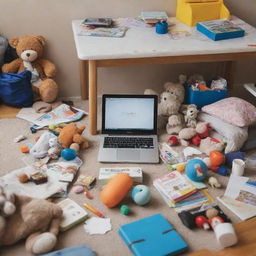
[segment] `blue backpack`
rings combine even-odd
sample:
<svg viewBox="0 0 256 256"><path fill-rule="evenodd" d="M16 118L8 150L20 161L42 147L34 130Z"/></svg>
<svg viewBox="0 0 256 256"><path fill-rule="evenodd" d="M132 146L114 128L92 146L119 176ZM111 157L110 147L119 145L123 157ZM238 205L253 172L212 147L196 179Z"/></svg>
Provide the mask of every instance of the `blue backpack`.
<svg viewBox="0 0 256 256"><path fill-rule="evenodd" d="M31 72L27 70L17 74L13 73L4 73L0 74L0 100L7 105L20 108L24 107L28 107L32 106L33 102L33 94L31 82Z"/></svg>

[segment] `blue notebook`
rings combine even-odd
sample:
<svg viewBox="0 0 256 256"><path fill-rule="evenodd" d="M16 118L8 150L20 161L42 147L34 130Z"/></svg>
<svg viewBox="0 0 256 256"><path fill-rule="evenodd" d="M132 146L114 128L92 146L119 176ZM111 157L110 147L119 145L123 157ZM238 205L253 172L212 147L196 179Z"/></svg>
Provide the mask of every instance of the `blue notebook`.
<svg viewBox="0 0 256 256"><path fill-rule="evenodd" d="M228 20L222 19L218 19L220 20L213 20L202 22L198 22L196 25L197 30L205 35L211 39L215 41L220 40L233 38L242 37L244 36L245 31L241 28L234 24Z"/></svg>
<svg viewBox="0 0 256 256"><path fill-rule="evenodd" d="M151 255L158 256L173 255L177 255L184 252L188 249L188 245L170 223L160 214L155 214L155 215L141 219L137 221L124 225L120 226L118 232L121 237L130 249L134 255L139 256L147 256Z"/></svg>

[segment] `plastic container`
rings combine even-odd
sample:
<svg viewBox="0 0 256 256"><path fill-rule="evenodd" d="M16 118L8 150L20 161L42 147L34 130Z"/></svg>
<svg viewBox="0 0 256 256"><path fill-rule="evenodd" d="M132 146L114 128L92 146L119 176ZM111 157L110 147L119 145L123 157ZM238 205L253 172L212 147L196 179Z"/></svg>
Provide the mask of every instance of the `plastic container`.
<svg viewBox="0 0 256 256"><path fill-rule="evenodd" d="M198 108L202 108L203 106L211 104L220 100L228 97L228 91L227 89L217 90L200 91L192 90L193 89L189 86L185 85L185 93L186 91L185 100L185 104L193 104L197 105Z"/></svg>

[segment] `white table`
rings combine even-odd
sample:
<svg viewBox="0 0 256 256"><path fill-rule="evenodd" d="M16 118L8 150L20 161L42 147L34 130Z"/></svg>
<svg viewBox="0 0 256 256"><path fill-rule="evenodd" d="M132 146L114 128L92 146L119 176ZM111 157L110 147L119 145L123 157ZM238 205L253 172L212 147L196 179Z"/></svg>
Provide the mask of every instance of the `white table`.
<svg viewBox="0 0 256 256"><path fill-rule="evenodd" d="M187 31L190 35L175 39L169 34L160 35L155 33L155 27L130 27L123 38L98 37L86 36L77 36L77 29L81 23L81 19L72 21L72 26L77 53L80 64L81 93L82 99L87 99L87 74L88 72L89 90L89 130L92 135L97 134L97 68L102 67L124 66L133 65L158 64L183 63L216 62L225 62L225 71L223 75L232 85L232 73L235 61L247 59L256 59L256 47L252 46L256 41L256 29L237 18L233 17L233 21L237 24L241 25L246 31L246 35L240 38L218 41L212 41L194 29L179 22L174 18L170 18L171 26L169 31Z"/></svg>

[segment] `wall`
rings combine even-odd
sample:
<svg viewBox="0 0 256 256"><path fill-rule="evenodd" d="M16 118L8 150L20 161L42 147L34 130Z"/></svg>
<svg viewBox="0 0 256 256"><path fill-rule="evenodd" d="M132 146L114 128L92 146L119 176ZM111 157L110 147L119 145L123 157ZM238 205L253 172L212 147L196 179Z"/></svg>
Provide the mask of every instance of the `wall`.
<svg viewBox="0 0 256 256"><path fill-rule="evenodd" d="M28 34L40 34L45 36L48 40L48 44L45 51L45 56L54 62L58 68L57 81L60 85L61 89L60 95L63 97L80 96L79 72L78 63L71 28L71 19L82 19L85 17L102 17L106 16L113 17L136 17L143 10L163 10L167 12L169 16L175 16L176 0L157 0L159 1L148 0L80 0L0 0L0 33L8 38ZM134 67L106 68L99 69L98 89L99 93L117 92L124 93L140 93L146 88L152 88L160 91L162 84L168 80L173 81L177 79L179 73L200 73L209 78L217 74L220 70L220 65L212 63L213 64L188 64L166 65L158 65ZM245 0L241 1L233 0L226 0L226 4L232 13L242 18L256 27L255 13L256 7L256 1L252 0ZM236 85L246 82L256 81L256 61L239 62L235 78ZM239 91L237 88L235 92L243 92L245 97L249 97L249 93L245 93L241 86Z"/></svg>

